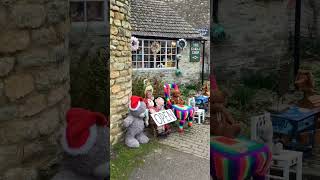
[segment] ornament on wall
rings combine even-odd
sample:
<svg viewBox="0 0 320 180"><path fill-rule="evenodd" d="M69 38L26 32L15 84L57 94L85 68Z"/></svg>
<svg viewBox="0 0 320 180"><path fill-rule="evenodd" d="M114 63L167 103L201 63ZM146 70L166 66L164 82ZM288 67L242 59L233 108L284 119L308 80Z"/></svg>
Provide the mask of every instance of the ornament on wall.
<svg viewBox="0 0 320 180"><path fill-rule="evenodd" d="M131 38L131 50L133 51L137 51L139 48L139 42L138 38L137 38L133 36Z"/></svg>
<svg viewBox="0 0 320 180"><path fill-rule="evenodd" d="M176 77L177 75L178 77L182 75L182 71L180 69L176 69L175 73Z"/></svg>
<svg viewBox="0 0 320 180"><path fill-rule="evenodd" d="M176 57L176 58L179 62L182 58L182 55L181 54L177 54Z"/></svg>
<svg viewBox="0 0 320 180"><path fill-rule="evenodd" d="M187 41L184 39L179 39L177 44L179 45L177 46L183 49L186 47L187 47Z"/></svg>
<svg viewBox="0 0 320 180"><path fill-rule="evenodd" d="M157 54L160 50L161 47L159 42L154 42L150 45L152 46L150 47L152 52L155 54Z"/></svg>

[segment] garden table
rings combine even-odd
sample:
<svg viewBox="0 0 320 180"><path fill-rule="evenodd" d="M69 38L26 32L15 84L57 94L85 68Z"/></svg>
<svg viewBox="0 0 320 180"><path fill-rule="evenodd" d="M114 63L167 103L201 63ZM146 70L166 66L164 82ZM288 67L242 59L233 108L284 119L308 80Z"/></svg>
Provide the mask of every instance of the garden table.
<svg viewBox="0 0 320 180"><path fill-rule="evenodd" d="M292 141L288 143L290 144L285 144L288 149L293 150L300 150L304 152L309 152L310 155L312 149L314 145L315 133L316 127L317 115L320 111L317 109L306 109L293 106L286 111L281 113L271 113L271 118L273 126L273 130L275 134L288 135ZM299 135L304 132L310 132L311 137L309 142L307 145L299 143Z"/></svg>
<svg viewBox="0 0 320 180"><path fill-rule="evenodd" d="M210 149L210 160L211 165L210 169L212 178L213 177L219 180L243 180L252 177L257 180L264 179L270 167L272 156L270 149L264 144L260 144L254 141L249 140L244 138L237 138L233 139L222 136L211 136Z"/></svg>

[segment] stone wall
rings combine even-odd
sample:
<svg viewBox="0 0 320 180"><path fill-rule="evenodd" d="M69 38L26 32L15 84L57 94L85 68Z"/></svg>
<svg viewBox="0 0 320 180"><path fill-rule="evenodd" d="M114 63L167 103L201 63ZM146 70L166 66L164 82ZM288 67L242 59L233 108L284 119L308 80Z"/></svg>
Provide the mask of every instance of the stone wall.
<svg viewBox="0 0 320 180"><path fill-rule="evenodd" d="M135 69L133 70L133 74L134 78L139 77L143 77L147 78L158 77L161 75L163 76L162 78L165 82L170 83L187 84L196 83L200 81L201 81L201 71L202 65L201 63L202 59L202 55L200 58L200 62L190 62L190 41L187 41L188 45L183 51L181 54L182 54L182 60L180 60L178 64L179 68L182 72L181 76L176 76L175 71L176 73L176 68L172 69ZM201 49L202 51L202 46Z"/></svg>
<svg viewBox="0 0 320 180"><path fill-rule="evenodd" d="M68 11L69 7L68 1L64 0L54 0L50 1L36 0L31 1L1 1L0 4L0 179L8 180L39 179L43 179L41 172L45 172L46 168L56 159L60 149L57 140L65 117L65 113L69 106L69 70L68 43L67 34L69 27Z"/></svg>
<svg viewBox="0 0 320 180"><path fill-rule="evenodd" d="M118 142L123 137L123 133L122 122L126 116L128 112L128 104L132 91L132 71L131 48L131 27L129 22L130 12L130 6L128 0L110 0L110 57L110 116L111 121L110 142L113 144Z"/></svg>
<svg viewBox="0 0 320 180"><path fill-rule="evenodd" d="M219 1L219 12L218 16L221 24L225 29L228 39L221 43L216 44L214 47L213 63L214 63L217 79L224 80L238 79L243 70L249 69L253 71L262 70L264 69L269 70L276 69L281 58L287 51L288 45L287 39L288 35L287 22L288 24L287 7L287 1L272 1L238 0L236 1L228 0ZM285 60L289 61L290 57Z"/></svg>

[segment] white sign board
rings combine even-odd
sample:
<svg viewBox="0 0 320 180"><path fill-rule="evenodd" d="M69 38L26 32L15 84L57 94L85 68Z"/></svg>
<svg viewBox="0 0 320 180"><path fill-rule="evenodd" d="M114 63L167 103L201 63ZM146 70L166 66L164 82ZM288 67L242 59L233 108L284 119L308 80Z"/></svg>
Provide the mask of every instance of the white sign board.
<svg viewBox="0 0 320 180"><path fill-rule="evenodd" d="M172 122L176 121L177 119L172 110L170 109L166 110L165 110L151 114L151 116L154 121L157 125L157 126L161 126Z"/></svg>

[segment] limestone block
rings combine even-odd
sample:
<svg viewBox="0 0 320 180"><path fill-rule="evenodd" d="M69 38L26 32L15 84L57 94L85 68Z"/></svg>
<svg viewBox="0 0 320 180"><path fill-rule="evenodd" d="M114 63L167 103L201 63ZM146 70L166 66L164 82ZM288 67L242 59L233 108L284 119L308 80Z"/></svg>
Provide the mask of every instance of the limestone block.
<svg viewBox="0 0 320 180"><path fill-rule="evenodd" d="M42 66L48 63L56 61L55 60L55 59L49 57L48 50L47 48L38 48L36 49L32 49L27 51L21 52L23 53L18 54L17 58L17 62L18 66L25 68L31 67Z"/></svg>
<svg viewBox="0 0 320 180"><path fill-rule="evenodd" d="M48 106L51 106L61 101L67 94L69 90L69 86L65 85L61 86L61 87L51 90L48 96Z"/></svg>
<svg viewBox="0 0 320 180"><path fill-rule="evenodd" d="M14 105L8 105L6 106L0 107L0 122L3 121L7 121L12 120L17 117L17 107Z"/></svg>
<svg viewBox="0 0 320 180"><path fill-rule="evenodd" d="M28 116L32 116L38 113L47 107L47 103L45 95L41 94L38 95L32 96L27 99L21 106L20 104L19 111L19 116L24 117Z"/></svg>
<svg viewBox="0 0 320 180"><path fill-rule="evenodd" d="M32 31L32 42L38 45L46 45L52 43L54 43L58 41L57 35L53 27L48 27L50 28L45 28L37 29Z"/></svg>
<svg viewBox="0 0 320 180"><path fill-rule="evenodd" d="M12 101L19 98L23 97L28 94L34 90L34 80L32 76L28 74L19 74L8 77L5 81L5 92L7 97Z"/></svg>
<svg viewBox="0 0 320 180"><path fill-rule="evenodd" d="M20 157L18 151L18 147L14 145L6 145L4 146L0 146L0 172L2 172L9 167L18 165L20 162Z"/></svg>
<svg viewBox="0 0 320 180"><path fill-rule="evenodd" d="M18 27L23 28L27 27L30 28L35 28L39 27L44 23L46 16L44 7L42 5L30 4L25 4L21 5L15 5L12 11L12 16L13 20Z"/></svg>
<svg viewBox="0 0 320 180"><path fill-rule="evenodd" d="M36 117L37 125L36 123L36 128L39 132L40 135L47 135L51 134L56 130L59 125L59 119L60 121L59 112L57 108L52 108L47 111L43 112L37 119Z"/></svg>
<svg viewBox="0 0 320 180"><path fill-rule="evenodd" d="M15 63L15 59L12 57L4 57L0 58L0 77L2 77L8 75L9 71L10 73L13 68Z"/></svg>
<svg viewBox="0 0 320 180"><path fill-rule="evenodd" d="M67 4L70 2L66 1L49 1L48 5L47 3L48 15L48 23L52 24L56 24L66 20L68 16L69 12L68 13L69 8L68 10L69 5Z"/></svg>
<svg viewBox="0 0 320 180"><path fill-rule="evenodd" d="M38 173L36 169L32 168L15 168L7 171L4 176L4 180L37 180L38 178Z"/></svg>
<svg viewBox="0 0 320 180"><path fill-rule="evenodd" d="M13 30L11 31L4 31L0 33L0 53L12 53L17 51L26 49L30 42L30 39L28 31L21 31Z"/></svg>

